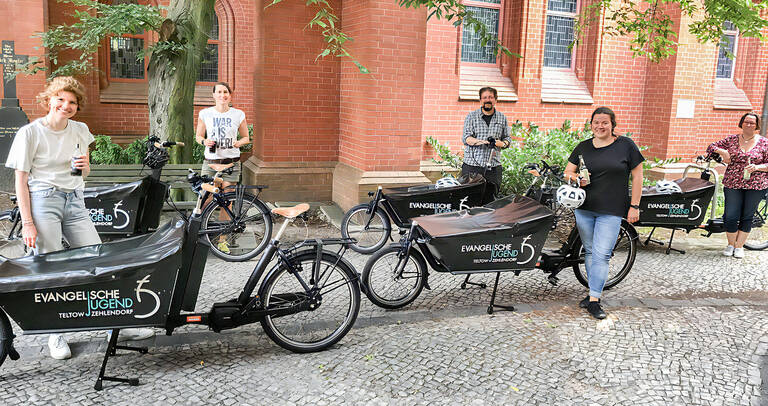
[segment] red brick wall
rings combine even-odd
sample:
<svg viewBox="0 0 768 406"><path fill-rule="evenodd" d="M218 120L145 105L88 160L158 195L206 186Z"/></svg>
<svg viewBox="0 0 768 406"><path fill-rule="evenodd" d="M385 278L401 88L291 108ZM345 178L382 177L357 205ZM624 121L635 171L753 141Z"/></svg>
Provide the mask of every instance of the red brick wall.
<svg viewBox="0 0 768 406"><path fill-rule="evenodd" d="M424 53L426 36L426 11L400 8L394 0L357 0L343 2L342 11L343 29L355 39L350 48L351 53L372 72L366 75L359 73L356 67L347 62L342 65L340 94L339 161L354 167L369 171L418 170L421 157L421 140L425 71Z"/></svg>
<svg viewBox="0 0 768 406"><path fill-rule="evenodd" d="M220 47L235 47L236 51L232 50L234 69L234 77L226 78L234 86L233 105L245 111L247 120L253 123L255 116L255 110L252 101L254 97L253 85L254 55L256 48L248 45L254 43L254 34L253 30L256 4L252 1L226 0L218 0L216 6L221 34L233 29L234 44L229 44L222 40ZM100 73L94 72L77 78L83 82L87 89L87 99L85 107L74 119L87 123L94 134L121 135L147 135L149 127L149 119L146 101L138 101L134 103L100 103L99 89ZM26 25L7 31L16 33L1 37L17 39L17 52L32 53L31 49L19 49L19 43L27 44L28 48L41 45L38 39L27 39L32 33L43 31L41 23L40 28L30 29L25 27L35 21L28 16L35 15L35 8L48 8L47 18L50 25L72 22L70 6L54 0L26 0L13 2L14 7L8 7L4 9L23 10L24 17L12 18L10 22ZM19 81L21 90L30 95L38 94L44 86L43 76L39 75L41 79L29 80L21 74ZM105 54L108 50L101 48L96 58L108 58ZM36 117L46 112L39 108L33 112ZM195 106L195 118L198 111L206 106ZM159 4L167 6L169 0L161 0ZM16 5L21 2L26 3L26 9ZM0 26L7 27L3 17ZM22 104L29 103L26 96ZM151 0L151 4L157 4L157 0Z"/></svg>
<svg viewBox="0 0 768 406"><path fill-rule="evenodd" d="M255 126L254 151L263 161L339 161L363 170L416 170L420 159L433 155L423 139L432 135L458 149L465 115L478 107L477 102L459 101L459 29L434 18L425 23L426 11L399 8L395 0L335 0L331 2L342 21L342 28L355 39L349 49L373 73L363 76L347 60L331 57L314 61L324 42L317 31L303 28L316 10L307 9L302 0L288 0L264 10L270 0L219 0L217 8L222 32L231 32L231 42L222 41L231 51L235 106L244 110L248 121ZM505 1L504 12L509 18L502 29L505 44L524 59L502 58L502 66L517 88L519 102L500 103L499 109L512 121L533 122L544 128L559 127L566 118L579 127L597 105L611 106L618 114L619 132L634 132L639 143L651 146L648 156L689 156L701 151L711 141L738 130L735 124L744 111L712 109L712 91L716 58L715 45L699 45L686 34L686 21L680 34L685 41L680 54L657 64L631 56L626 39L601 36L594 28L587 33L583 47L577 50L579 72L592 91L595 105L540 103L541 70L546 0ZM0 19L0 39L13 39L18 54L39 55L38 41L29 36L66 19L68 5L52 0L0 0L4 12ZM100 103L98 72L82 78L88 88L88 103L77 119L87 122L94 133L144 135L148 130L147 107L142 103ZM734 80L749 96L755 111L760 111L768 68L768 46L741 39ZM34 118L45 112L35 106L34 97L43 87L43 74L30 77L22 75L16 80L23 109ZM696 119L674 118L679 98L696 99Z"/></svg>
<svg viewBox="0 0 768 406"><path fill-rule="evenodd" d="M340 59L332 56L315 60L325 45L319 30L304 28L317 10L305 6L303 1L292 0L264 9L272 0L243 0L242 3L252 3L257 10L258 17L255 31L258 39L255 43L243 42L244 48L253 50L252 75L256 96L254 100L256 115L254 145L257 156L265 161L334 161L338 159L339 100L339 69ZM330 2L340 16L340 6L338 1Z"/></svg>
<svg viewBox="0 0 768 406"><path fill-rule="evenodd" d="M577 50L577 67L583 66L585 71L576 73L585 80L592 91L594 105L540 103L541 67L544 37L546 1L532 0L524 13L513 14L508 23L519 27L519 34L513 31L509 46L514 47L516 34L526 38L515 50L524 58L513 62L510 74L518 93L518 102L500 102L498 108L511 121L533 122L544 128L558 127L569 118L577 128L588 119L593 109L599 106L610 106L617 114L618 132L632 132L638 143L650 146L648 156L692 156L702 151L708 143L725 134L735 132L733 128L744 111L714 110L712 104L716 57L716 46L699 44L687 34L685 25L681 34L686 42L680 54L658 63L653 63L642 57L633 58L626 38L602 36L595 30L588 31L581 48ZM432 20L428 24L426 60L423 137L431 136L450 144L454 150L460 150L460 135L466 114L479 106L477 102L458 101L459 47L457 29L447 22ZM749 59L737 61L736 71L747 70L742 86L756 111L760 112L768 67L768 46L759 46L757 40L742 40L741 50L756 56L754 63ZM696 117L692 119L675 119L678 98L692 98L696 100ZM431 157L433 152L427 144L423 144L424 157ZM507 6L514 10L517 1ZM679 32L679 16L676 27Z"/></svg>

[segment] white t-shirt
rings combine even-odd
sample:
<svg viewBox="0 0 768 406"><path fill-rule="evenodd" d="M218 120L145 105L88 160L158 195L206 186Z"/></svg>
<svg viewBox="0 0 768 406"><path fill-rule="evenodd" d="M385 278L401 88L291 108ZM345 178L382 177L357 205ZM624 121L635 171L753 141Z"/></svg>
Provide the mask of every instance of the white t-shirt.
<svg viewBox="0 0 768 406"><path fill-rule="evenodd" d="M30 191L44 190L53 186L64 191L71 191L84 188L83 176L71 176L71 162L78 144L80 151L79 155L84 155L94 138L86 124L69 119L65 129L61 131L52 130L42 124L42 119L38 119L18 129L9 152L6 167L30 173L28 183Z"/></svg>
<svg viewBox="0 0 768 406"><path fill-rule="evenodd" d="M227 112L221 113L215 110L215 107L210 107L200 111L199 118L205 124L206 130L207 138L216 141L216 152L212 154L207 146L205 149L205 159L212 159L235 158L240 156L240 149L232 145L239 139L238 129L245 118L244 112L238 109L230 107Z"/></svg>

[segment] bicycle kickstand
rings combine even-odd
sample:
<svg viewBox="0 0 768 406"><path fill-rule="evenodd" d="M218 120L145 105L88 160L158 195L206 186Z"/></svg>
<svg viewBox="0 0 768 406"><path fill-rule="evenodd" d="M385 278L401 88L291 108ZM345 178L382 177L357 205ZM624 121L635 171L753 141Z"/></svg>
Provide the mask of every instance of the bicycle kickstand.
<svg viewBox="0 0 768 406"><path fill-rule="evenodd" d="M142 354L146 354L148 351L147 347L134 347L119 345L117 345L119 333L120 329L113 329L109 341L103 360L101 368L94 387L94 390L101 391L103 387L103 381L126 383L132 386L138 386L139 382L138 378L123 378L104 375L109 358L116 355L116 350L119 349L123 350L136 351Z"/></svg>

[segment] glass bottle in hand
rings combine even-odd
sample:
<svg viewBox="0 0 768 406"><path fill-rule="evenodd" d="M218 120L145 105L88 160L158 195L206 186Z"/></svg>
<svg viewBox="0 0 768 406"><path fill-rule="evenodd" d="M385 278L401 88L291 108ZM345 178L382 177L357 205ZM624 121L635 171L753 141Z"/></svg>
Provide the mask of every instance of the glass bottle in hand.
<svg viewBox="0 0 768 406"><path fill-rule="evenodd" d="M751 174L747 169L745 166L743 173L743 178L744 180L748 180L751 178ZM747 166L751 165L751 157L748 157L747 164Z"/></svg>
<svg viewBox="0 0 768 406"><path fill-rule="evenodd" d="M71 170L70 174L73 176L82 176L82 169L78 168L74 165L76 160L81 158L82 156L80 149L79 144L76 144L76 146L71 162Z"/></svg>
<svg viewBox="0 0 768 406"><path fill-rule="evenodd" d="M589 172L586 166L582 155L579 155L579 174L581 178L585 180L587 186L590 182Z"/></svg>

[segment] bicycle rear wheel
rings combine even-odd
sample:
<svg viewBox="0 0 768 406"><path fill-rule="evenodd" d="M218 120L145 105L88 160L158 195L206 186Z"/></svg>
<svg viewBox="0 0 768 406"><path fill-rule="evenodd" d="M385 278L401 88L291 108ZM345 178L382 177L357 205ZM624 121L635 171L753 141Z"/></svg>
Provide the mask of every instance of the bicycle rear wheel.
<svg viewBox="0 0 768 406"><path fill-rule="evenodd" d="M634 263L637 251L637 241L622 223L614 248L613 253L609 261L609 271L603 289L607 290L615 286L623 280L628 274ZM588 288L588 277L585 264L575 264L573 268L575 276L582 285ZM575 248L582 258L584 255L584 250L580 237L576 243Z"/></svg>
<svg viewBox="0 0 768 406"><path fill-rule="evenodd" d="M768 193L765 198L759 203L753 219L753 227L744 245L744 247L750 250L763 250L768 248Z"/></svg>
<svg viewBox="0 0 768 406"><path fill-rule="evenodd" d="M323 253L320 262L320 276L316 282L310 279L316 255L315 251L305 251L289 259L298 272L296 276L283 264L269 275L259 290L259 295L266 310L290 309L309 304L311 292L320 294L316 307L282 316L266 316L261 322L264 331L273 341L282 347L291 351L301 353L320 351L332 346L344 337L352 327L358 315L360 304L360 292L356 272L335 254ZM313 290L309 293L305 290L299 281L299 276Z"/></svg>
<svg viewBox="0 0 768 406"><path fill-rule="evenodd" d="M238 201L234 192L229 192L222 196L234 216L232 220L225 209L215 200L211 201L206 207L203 212L200 232L210 247L213 254L226 261L236 262L249 260L257 255L265 248L271 237L272 229L272 222L271 215L265 204L248 192L243 194L242 201Z"/></svg>

